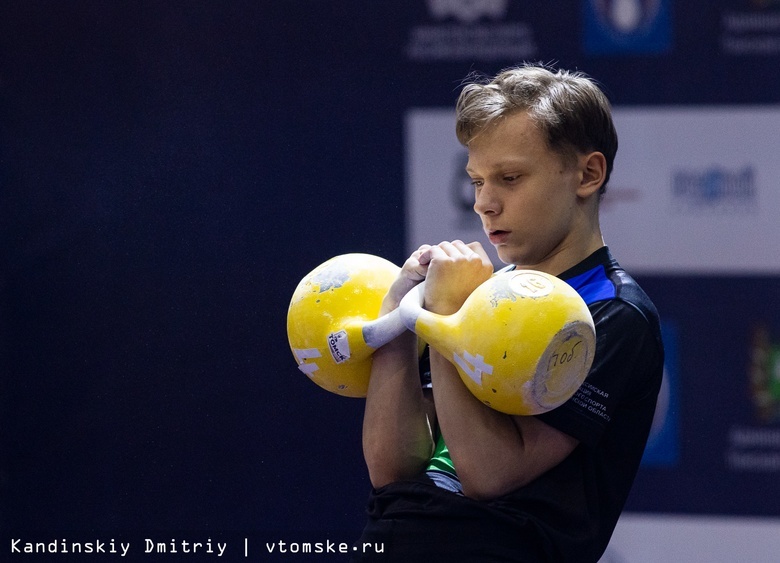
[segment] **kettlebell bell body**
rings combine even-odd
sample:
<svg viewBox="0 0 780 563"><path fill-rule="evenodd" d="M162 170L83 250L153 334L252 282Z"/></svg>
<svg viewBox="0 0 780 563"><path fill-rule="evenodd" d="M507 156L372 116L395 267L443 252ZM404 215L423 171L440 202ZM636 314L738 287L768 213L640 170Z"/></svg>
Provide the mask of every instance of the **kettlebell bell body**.
<svg viewBox="0 0 780 563"><path fill-rule="evenodd" d="M300 370L319 386L334 393L349 397L366 397L371 367L371 356L375 348L366 343L362 333L364 326L370 321L377 319L383 298L400 271L398 266L380 257L367 254L353 253L334 257L320 265L304 277L295 289L288 309L287 330L289 344Z"/></svg>
<svg viewBox="0 0 780 563"><path fill-rule="evenodd" d="M554 276L531 270L513 270L497 273L477 288L467 299L459 311L449 316L438 315L422 309L422 292L405 297L401 305L401 314L405 324L455 365L463 381L475 397L492 408L508 414L531 415L549 411L569 399L581 385L591 366L595 351L595 329L589 310L577 292L563 281Z"/></svg>

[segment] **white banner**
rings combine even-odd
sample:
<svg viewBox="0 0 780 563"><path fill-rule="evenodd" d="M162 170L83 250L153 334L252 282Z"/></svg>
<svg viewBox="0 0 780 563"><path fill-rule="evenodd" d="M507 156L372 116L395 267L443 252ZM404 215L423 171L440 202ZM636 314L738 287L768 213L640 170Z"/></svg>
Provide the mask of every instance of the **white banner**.
<svg viewBox="0 0 780 563"><path fill-rule="evenodd" d="M776 157L780 146L780 108L770 107L716 108L616 108L614 114L620 142L615 168L602 207L602 227L605 239L622 265L632 272L703 274L732 273L774 274L780 272L780 158ZM408 111L406 122L407 178L407 238L410 251L422 244L457 238L480 241L492 252L472 207L474 194L464 171L467 151L455 140L453 111L438 109L415 109Z"/></svg>
<svg viewBox="0 0 780 563"><path fill-rule="evenodd" d="M626 514L620 518L609 546L599 563L733 563L737 562L754 563L774 563L780 559L780 520L749 518Z"/></svg>

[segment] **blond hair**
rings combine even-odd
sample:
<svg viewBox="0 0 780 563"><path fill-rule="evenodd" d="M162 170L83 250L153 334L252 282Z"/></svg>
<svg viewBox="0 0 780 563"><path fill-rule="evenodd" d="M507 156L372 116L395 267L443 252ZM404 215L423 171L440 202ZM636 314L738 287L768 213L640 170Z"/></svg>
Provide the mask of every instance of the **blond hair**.
<svg viewBox="0 0 780 563"><path fill-rule="evenodd" d="M577 153L600 152L606 157L607 169L601 193L605 190L613 165L618 146L617 134L613 123L610 102L597 84L584 73L550 69L540 65L526 64L505 70L490 80L473 75L467 79L456 104L456 133L458 140L466 147L472 139L499 119L524 110L543 132L550 148L565 158L574 158Z"/></svg>

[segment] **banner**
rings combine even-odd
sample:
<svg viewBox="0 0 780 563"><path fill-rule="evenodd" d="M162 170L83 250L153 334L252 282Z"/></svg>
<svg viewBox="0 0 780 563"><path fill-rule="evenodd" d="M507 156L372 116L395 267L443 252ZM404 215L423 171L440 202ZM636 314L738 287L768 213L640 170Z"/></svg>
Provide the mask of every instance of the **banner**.
<svg viewBox="0 0 780 563"><path fill-rule="evenodd" d="M780 141L780 108L766 106L743 108L616 108L614 116L620 144L612 177L602 204L602 228L606 242L624 267L633 273L704 274L727 273L780 273L780 230L776 213L780 206L780 161L775 157ZM465 170L467 151L455 139L453 111L438 109L412 109L406 115L407 185L407 249L452 238L479 240L492 252L473 208L473 189Z"/></svg>

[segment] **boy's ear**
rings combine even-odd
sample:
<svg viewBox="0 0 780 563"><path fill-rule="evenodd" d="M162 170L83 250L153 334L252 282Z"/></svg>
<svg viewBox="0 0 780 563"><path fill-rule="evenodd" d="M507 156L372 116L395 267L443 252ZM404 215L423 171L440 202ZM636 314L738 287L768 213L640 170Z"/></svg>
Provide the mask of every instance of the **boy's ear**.
<svg viewBox="0 0 780 563"><path fill-rule="evenodd" d="M580 157L581 171L582 173L580 186L576 194L581 197L586 198L599 191L605 180L607 168L606 159L602 152L595 151Z"/></svg>

